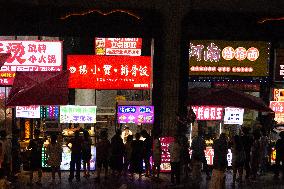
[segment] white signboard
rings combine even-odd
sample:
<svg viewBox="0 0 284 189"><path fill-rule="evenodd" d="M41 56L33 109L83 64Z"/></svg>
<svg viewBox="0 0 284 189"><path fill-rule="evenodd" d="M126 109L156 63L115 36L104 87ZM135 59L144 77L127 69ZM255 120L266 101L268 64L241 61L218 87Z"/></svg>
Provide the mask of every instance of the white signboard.
<svg viewBox="0 0 284 189"><path fill-rule="evenodd" d="M58 41L28 41L9 40L5 41L0 41L0 53L9 53L11 54L4 64L1 68L1 71L6 71L4 72L11 71L61 71L62 63L62 42Z"/></svg>
<svg viewBox="0 0 284 189"><path fill-rule="evenodd" d="M243 121L244 109L240 108L232 108L229 107L225 108L224 124L235 124L242 125L243 123Z"/></svg>
<svg viewBox="0 0 284 189"><path fill-rule="evenodd" d="M40 118L40 106L38 105L33 105L31 106L16 106L16 117L23 118Z"/></svg>
<svg viewBox="0 0 284 189"><path fill-rule="evenodd" d="M96 106L80 106L72 105L68 105L66 106L60 106L60 123L96 123Z"/></svg>

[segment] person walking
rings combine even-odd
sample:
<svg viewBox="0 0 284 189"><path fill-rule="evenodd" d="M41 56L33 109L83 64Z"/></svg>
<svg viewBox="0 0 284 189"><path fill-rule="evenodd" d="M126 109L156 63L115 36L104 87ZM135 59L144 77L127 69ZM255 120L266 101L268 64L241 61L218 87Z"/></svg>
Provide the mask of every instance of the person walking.
<svg viewBox="0 0 284 189"><path fill-rule="evenodd" d="M153 176L157 175L157 178L159 178L160 172L161 158L162 152L161 143L159 139L159 135L157 133L155 136L154 134L153 149Z"/></svg>
<svg viewBox="0 0 284 189"><path fill-rule="evenodd" d="M178 136L175 136L173 142L169 144L170 161L171 169L171 183L174 185L179 185L180 183L180 166L181 157L180 159L181 151L181 146L178 142Z"/></svg>
<svg viewBox="0 0 284 189"><path fill-rule="evenodd" d="M250 165L251 157L251 149L253 142L253 140L250 134L249 135L250 128L246 127L245 126L242 130L244 135L242 137L241 135L241 140L243 143L244 148L245 152L245 166L244 164L246 174L245 177L247 179L249 179L251 170L251 163Z"/></svg>
<svg viewBox="0 0 284 189"><path fill-rule="evenodd" d="M144 149L143 158L145 165L145 177L149 177L150 176L150 172L151 168L150 159L152 155L152 150L153 142L152 138L148 133L146 130L142 130L141 132L141 136L146 139L143 141Z"/></svg>
<svg viewBox="0 0 284 189"><path fill-rule="evenodd" d="M117 174L119 177L123 169L123 161L124 149L124 145L123 141L121 137L121 131L119 128L116 132L116 134L112 137L111 142L111 153L110 162L110 166L112 170L113 174Z"/></svg>
<svg viewBox="0 0 284 189"><path fill-rule="evenodd" d="M209 189L220 189L224 188L225 182L225 176L224 174L226 169L228 165L227 157L228 149L227 139L225 133L221 133L219 138L214 141L213 146L214 151L213 166L212 178L209 185Z"/></svg>
<svg viewBox="0 0 284 189"><path fill-rule="evenodd" d="M61 174L60 167L62 160L62 146L57 141L57 136L56 134L52 134L51 136L51 140L49 145L47 146L46 153L48 157L47 164L51 167L52 171L52 184L56 183L55 182L55 174L57 171L60 182L61 184Z"/></svg>
<svg viewBox="0 0 284 189"><path fill-rule="evenodd" d="M125 176L128 172L131 158L132 153L132 149L133 135L128 135L126 140L125 147L124 162L124 174Z"/></svg>
<svg viewBox="0 0 284 189"><path fill-rule="evenodd" d="M268 151L269 141L267 135L265 131L262 131L262 135L260 139L260 155L261 153L260 158L261 158L260 167L260 174L263 175L265 174L267 168L268 162Z"/></svg>
<svg viewBox="0 0 284 189"><path fill-rule="evenodd" d="M191 156L192 162L192 175L194 180L198 182L200 182L202 177L201 176L201 169L203 163L203 168L205 171L207 176L206 179L208 180L211 178L207 162L205 155L206 146L205 141L203 137L203 132L200 128L198 131L198 136L197 136L193 139L191 147L192 151L192 158Z"/></svg>
<svg viewBox="0 0 284 189"><path fill-rule="evenodd" d="M284 180L284 131L282 131L279 133L280 139L277 140L275 148L276 148L276 159L275 172L274 179L278 180L279 178L279 173L281 169L282 175L282 180ZM282 161L282 167L280 164Z"/></svg>
<svg viewBox="0 0 284 189"><path fill-rule="evenodd" d="M10 179L12 168L12 144L10 139L7 139L7 134L5 130L2 130L0 133L0 143L2 148L1 151L1 159L0 157L1 164L1 168L5 169L4 170L4 173L7 178Z"/></svg>
<svg viewBox="0 0 284 189"><path fill-rule="evenodd" d="M91 153L91 148L92 142L90 138L89 132L86 130L85 129L84 134L82 146L82 155L83 165L84 173L84 177L87 178L90 176L90 162L92 154Z"/></svg>
<svg viewBox="0 0 284 189"><path fill-rule="evenodd" d="M19 133L20 133L18 129L17 129L13 131L12 144L12 172L13 182L17 177L16 175L20 172L21 162L21 157L19 138Z"/></svg>
<svg viewBox="0 0 284 189"><path fill-rule="evenodd" d="M108 139L107 133L104 129L104 131L101 131L101 132L98 139L96 147L96 161L97 173L97 177L95 178L97 182L100 182L100 176L102 167L104 167L105 173L105 179L107 179L108 175L108 169L110 156L111 146L110 142Z"/></svg>
<svg viewBox="0 0 284 189"><path fill-rule="evenodd" d="M33 183L33 172L36 171L38 172L38 181L35 183L40 186L42 185L41 181L42 177L42 166L41 162L42 158L42 153L43 141L40 137L39 139L40 134L40 130L36 129L35 131L34 129L34 139L31 139L29 145L28 144L28 149L30 149L30 154L29 158L30 166L30 180L28 184L30 187Z"/></svg>
<svg viewBox="0 0 284 189"><path fill-rule="evenodd" d="M235 135L233 138L232 154L232 158L233 174L233 186L234 186L236 181L236 177L237 173L239 174L239 178L238 179L240 183L242 183L243 169L245 160L245 156L244 147L242 143L241 139L239 135Z"/></svg>
<svg viewBox="0 0 284 189"><path fill-rule="evenodd" d="M79 134L80 134L78 130L76 130L74 134L74 138L72 138L68 141L66 145L68 146L71 151L70 171L70 174L68 180L70 182L72 181L74 177L75 166L76 164L76 174L75 176L77 181L80 181L80 172L81 166L82 148L82 140ZM67 145L71 144L72 145L71 148Z"/></svg>
<svg viewBox="0 0 284 189"><path fill-rule="evenodd" d="M260 149L261 145L260 144L260 133L258 130L254 132L253 137L254 135L253 141L254 139L251 152L252 156L251 154L251 167L252 175L252 179L255 180L257 176L257 172L258 173L261 160L261 156Z"/></svg>
<svg viewBox="0 0 284 189"><path fill-rule="evenodd" d="M130 165L131 179L135 178L134 177L134 173L138 173L139 175L139 181L142 177L143 167L143 141L140 140L141 135L139 134L141 133L136 133L135 135L135 139L132 143L132 153L130 161Z"/></svg>

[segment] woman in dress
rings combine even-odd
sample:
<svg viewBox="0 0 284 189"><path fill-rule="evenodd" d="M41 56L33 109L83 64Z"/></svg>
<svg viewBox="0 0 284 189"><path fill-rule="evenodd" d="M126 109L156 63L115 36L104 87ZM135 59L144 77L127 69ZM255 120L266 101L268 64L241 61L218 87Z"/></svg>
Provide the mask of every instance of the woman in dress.
<svg viewBox="0 0 284 189"><path fill-rule="evenodd" d="M52 171L52 181L54 184L55 178L55 173L57 172L61 183L61 175L60 166L62 159L62 147L57 141L57 135L53 134L52 136L51 134L51 141L49 145L47 146L47 150L46 152L48 156L48 160L47 162L50 167L51 165Z"/></svg>

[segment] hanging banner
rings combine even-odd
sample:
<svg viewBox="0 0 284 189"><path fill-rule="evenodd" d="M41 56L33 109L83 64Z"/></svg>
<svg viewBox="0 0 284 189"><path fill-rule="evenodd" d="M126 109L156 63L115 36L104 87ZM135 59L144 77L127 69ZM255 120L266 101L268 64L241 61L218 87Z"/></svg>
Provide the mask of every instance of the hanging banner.
<svg viewBox="0 0 284 189"><path fill-rule="evenodd" d="M108 56L86 55L67 55L67 68L70 72L69 81L69 88L94 89L102 90L105 89L112 89L116 90L121 89L143 89L147 90L151 88L151 79L152 75L151 60L151 56L139 56L135 57L123 56Z"/></svg>
<svg viewBox="0 0 284 189"><path fill-rule="evenodd" d="M82 106L69 105L65 106L60 106L60 123L96 123L96 106Z"/></svg>
<svg viewBox="0 0 284 189"><path fill-rule="evenodd" d="M270 47L270 43L262 41L233 41L211 40L191 40L189 46L189 76L227 76L231 75L238 76L248 76L252 77L263 76L269 76L269 70L268 68Z"/></svg>
<svg viewBox="0 0 284 189"><path fill-rule="evenodd" d="M31 105L33 106L16 106L16 117L19 118L40 118L40 106L36 105Z"/></svg>
<svg viewBox="0 0 284 189"><path fill-rule="evenodd" d="M95 51L96 55L113 55L132 56L141 56L142 40L142 38L95 38Z"/></svg>
<svg viewBox="0 0 284 189"><path fill-rule="evenodd" d="M225 108L224 123L225 124L236 124L241 125L243 124L243 120L244 110L243 108L235 108L227 107L229 108Z"/></svg>
<svg viewBox="0 0 284 189"><path fill-rule="evenodd" d="M154 122L154 106L118 106L118 123L129 123L142 124L146 123L153 124Z"/></svg>
<svg viewBox="0 0 284 189"><path fill-rule="evenodd" d="M160 140L162 152L161 157L161 164L160 166L161 172L170 172L171 170L170 161L169 144L173 142L174 140L174 138L172 137L161 137Z"/></svg>
<svg viewBox="0 0 284 189"><path fill-rule="evenodd" d="M204 106L192 106L192 108L196 116L196 120L221 120L222 118L223 112L223 108L221 107Z"/></svg>

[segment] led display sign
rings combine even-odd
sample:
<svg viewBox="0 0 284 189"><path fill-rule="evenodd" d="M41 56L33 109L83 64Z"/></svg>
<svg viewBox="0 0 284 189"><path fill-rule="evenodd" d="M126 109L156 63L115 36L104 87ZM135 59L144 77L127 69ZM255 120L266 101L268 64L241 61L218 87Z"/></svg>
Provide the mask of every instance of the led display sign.
<svg viewBox="0 0 284 189"><path fill-rule="evenodd" d="M193 112L194 112L196 116L196 120L220 120L222 119L223 109L222 107L218 107L204 106L192 106Z"/></svg>
<svg viewBox="0 0 284 189"><path fill-rule="evenodd" d="M69 81L69 88L94 89L150 89L151 85L151 77L152 73L151 64L151 56L139 56L135 57L125 56L108 56L86 55L67 55L67 67L70 72Z"/></svg>
<svg viewBox="0 0 284 189"><path fill-rule="evenodd" d="M153 124L154 122L154 106L118 106L118 123L136 123L134 124L148 123Z"/></svg>
<svg viewBox="0 0 284 189"><path fill-rule="evenodd" d="M232 75L237 76L268 76L268 69L270 45L268 42L258 41L229 41L207 40L194 40L190 41L189 48L189 75L192 76L228 76Z"/></svg>

